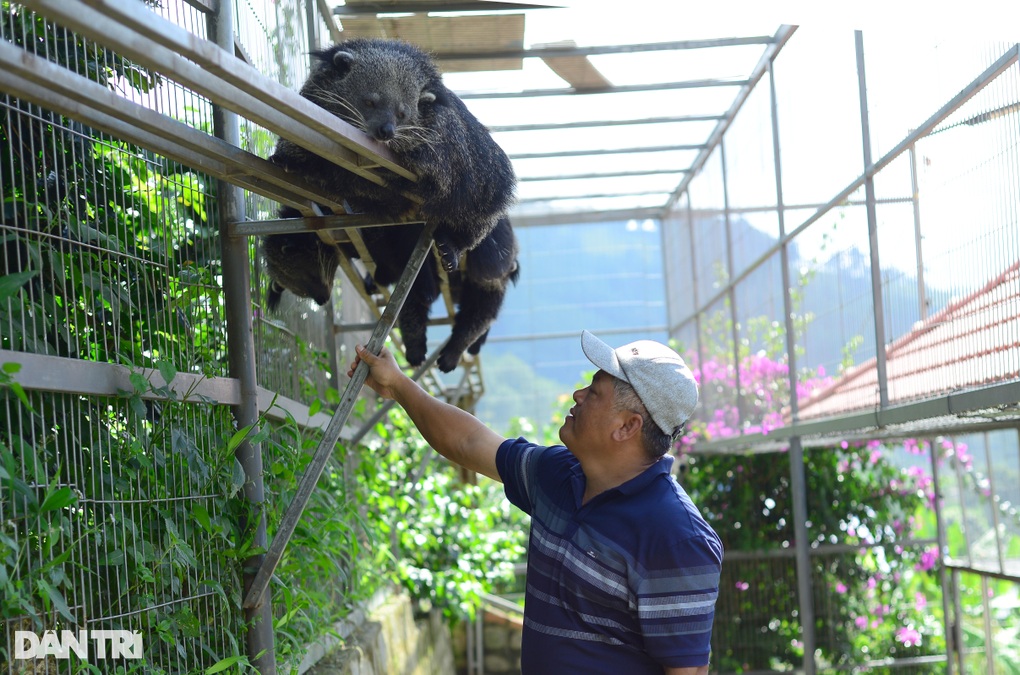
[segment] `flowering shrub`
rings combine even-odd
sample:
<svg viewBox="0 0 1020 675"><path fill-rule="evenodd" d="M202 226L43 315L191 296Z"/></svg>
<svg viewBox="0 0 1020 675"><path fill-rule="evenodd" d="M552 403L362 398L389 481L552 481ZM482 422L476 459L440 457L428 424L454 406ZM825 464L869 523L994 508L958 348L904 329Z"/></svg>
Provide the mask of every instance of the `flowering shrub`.
<svg viewBox="0 0 1020 675"><path fill-rule="evenodd" d="M931 612L932 606L942 607L937 575L938 551L933 545L900 545L908 539L934 539L935 526L931 508L935 498L927 443L910 439L903 441L836 442L833 447L806 450L804 454L811 560L818 665L849 666L879 659L945 654L943 620ZM680 480L723 540L729 558L724 567L714 635L713 663L722 673L795 668L803 659L794 557L786 555L796 546L788 449L779 452L699 457L688 452L694 443L746 433L767 434L785 424L784 411L790 403L789 370L775 331L759 342L765 346L753 354L745 343L734 360L726 339L705 342L723 346L725 355L687 356L701 387L705 404L701 418L693 421L677 447L687 471ZM796 394L804 398L834 381L821 368L799 376ZM959 461L966 457L966 448L947 442Z"/></svg>

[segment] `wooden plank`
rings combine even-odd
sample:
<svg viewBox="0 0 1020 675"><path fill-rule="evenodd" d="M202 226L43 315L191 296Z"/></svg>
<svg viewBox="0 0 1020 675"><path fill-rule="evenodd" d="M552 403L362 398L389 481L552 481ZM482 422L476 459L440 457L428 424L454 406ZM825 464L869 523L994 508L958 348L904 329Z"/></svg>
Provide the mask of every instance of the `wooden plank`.
<svg viewBox="0 0 1020 675"><path fill-rule="evenodd" d="M455 58L458 51L469 53L483 53L488 50L505 52L522 49L525 20L524 14L446 17L419 14L411 16L342 18L343 37L380 37L401 39L416 45L429 52L443 51L443 59L437 62L443 72L467 72L505 70L521 70L524 58L516 56L493 59L479 59L459 60Z"/></svg>
<svg viewBox="0 0 1020 675"><path fill-rule="evenodd" d="M168 383L157 369L144 368L134 369L118 364L103 363L71 358L4 350L0 350L0 364L15 363L21 367L11 378L26 390L71 395L121 398L134 392L134 386L130 378L133 373L141 374L152 388L140 394L143 400L162 401L174 400L180 403L231 406L240 404L240 386L237 379L226 377L209 377L183 372L176 373L168 388L177 397L172 399L153 390L167 387ZM325 429L331 418L325 413L309 414L309 406L266 389L258 387L259 410L269 419L283 421L290 417L302 428ZM341 432L341 439L352 438L356 430L348 427Z"/></svg>
<svg viewBox="0 0 1020 675"><path fill-rule="evenodd" d="M586 55L578 56L543 56L542 60L550 69L574 88L578 90L591 89L604 89L612 86L611 82L599 72ZM576 44L572 39L534 46L535 49L576 48Z"/></svg>

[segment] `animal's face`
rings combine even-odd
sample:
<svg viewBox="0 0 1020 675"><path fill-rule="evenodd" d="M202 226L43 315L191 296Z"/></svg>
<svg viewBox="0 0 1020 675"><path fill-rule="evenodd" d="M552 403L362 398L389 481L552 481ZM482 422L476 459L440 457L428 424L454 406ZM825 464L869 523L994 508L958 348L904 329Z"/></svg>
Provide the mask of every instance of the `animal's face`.
<svg viewBox="0 0 1020 675"><path fill-rule="evenodd" d="M396 149L415 146L426 139L426 130L419 126L424 107L436 102L436 95L426 88L424 78L417 74L414 64L398 55L381 50L363 51L341 51L334 52L331 58L319 64L302 90L303 95L322 107L360 129L377 141L389 144Z"/></svg>
<svg viewBox="0 0 1020 675"><path fill-rule="evenodd" d="M269 296L270 309L275 309L278 303L281 287L300 297L311 298L321 306L329 301L333 282L339 262L339 254L336 247L325 244L314 234L270 235L263 242L263 252L266 262L267 271L272 280Z"/></svg>

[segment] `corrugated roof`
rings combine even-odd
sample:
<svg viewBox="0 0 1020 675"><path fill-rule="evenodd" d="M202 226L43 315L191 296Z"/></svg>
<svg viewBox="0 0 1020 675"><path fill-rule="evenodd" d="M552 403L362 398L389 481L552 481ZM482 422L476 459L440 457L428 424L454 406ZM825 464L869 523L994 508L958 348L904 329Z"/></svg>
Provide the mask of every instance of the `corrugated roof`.
<svg viewBox="0 0 1020 675"><path fill-rule="evenodd" d="M934 397L949 392L1019 379L1020 367L1016 355L1020 345L1020 261L997 275L982 288L964 298L952 303L919 324L915 329L890 344L885 352L889 402L894 404ZM799 416L803 420L877 408L880 401L877 359L873 358L849 369L830 386L800 403Z"/></svg>

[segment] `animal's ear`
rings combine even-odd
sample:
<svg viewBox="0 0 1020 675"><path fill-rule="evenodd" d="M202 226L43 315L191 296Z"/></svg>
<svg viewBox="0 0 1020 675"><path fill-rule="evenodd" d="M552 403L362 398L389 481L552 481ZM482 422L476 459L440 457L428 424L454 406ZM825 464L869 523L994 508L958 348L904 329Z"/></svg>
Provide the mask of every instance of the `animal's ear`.
<svg viewBox="0 0 1020 675"><path fill-rule="evenodd" d="M333 64L337 71L342 75L346 75L350 70L356 60L356 56L352 53L347 51L337 51L333 56Z"/></svg>
<svg viewBox="0 0 1020 675"><path fill-rule="evenodd" d="M418 101L419 105L424 104L428 104L436 102L436 94L433 92L424 89L421 93Z"/></svg>

